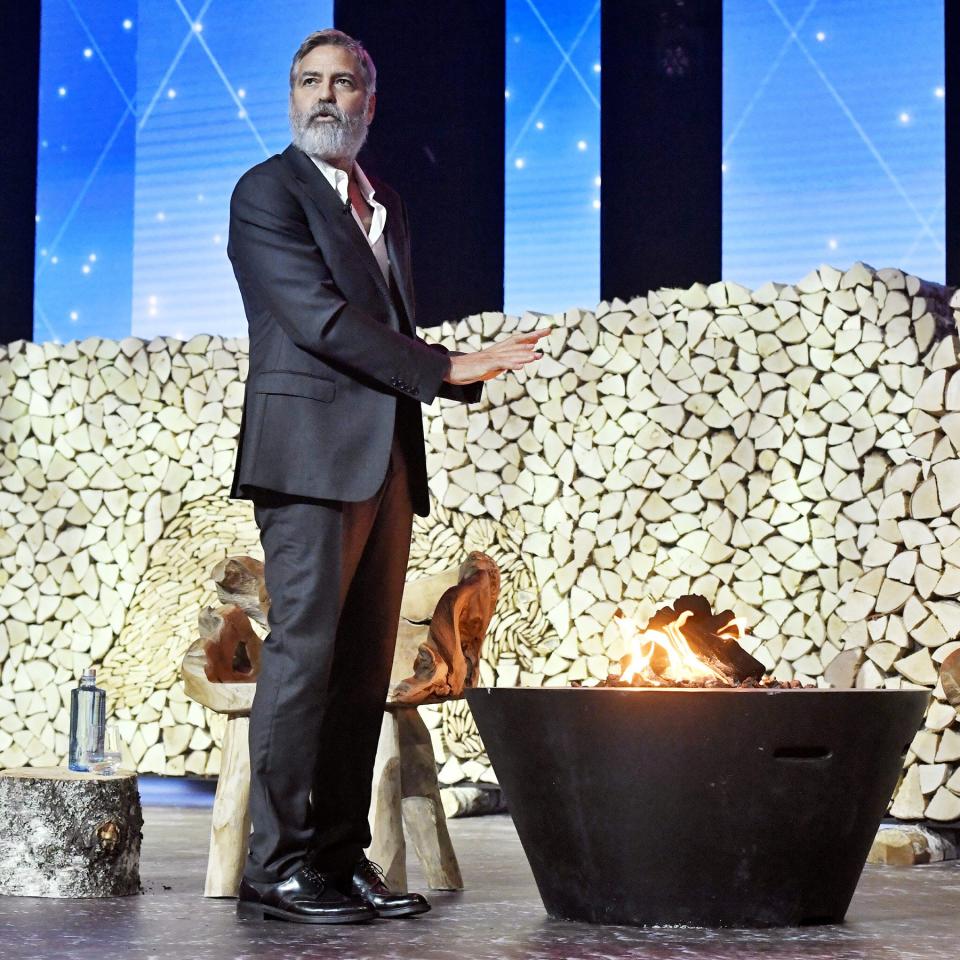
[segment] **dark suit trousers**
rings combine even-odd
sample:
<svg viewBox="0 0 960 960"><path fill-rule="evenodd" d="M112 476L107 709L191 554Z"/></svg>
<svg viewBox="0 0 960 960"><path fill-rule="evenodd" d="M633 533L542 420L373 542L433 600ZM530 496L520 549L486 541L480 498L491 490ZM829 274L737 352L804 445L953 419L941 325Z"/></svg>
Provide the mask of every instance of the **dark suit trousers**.
<svg viewBox="0 0 960 960"><path fill-rule="evenodd" d="M351 867L371 841L368 820L372 773L388 687L411 538L412 508L403 446L396 427L388 472L379 492L364 502L349 502L302 498L263 489L254 491L254 512L265 557L265 579L271 602L260 670L250 720L251 789L250 810L253 827L245 873L252 881L275 882L292 874L309 855L322 870L341 871Z"/></svg>

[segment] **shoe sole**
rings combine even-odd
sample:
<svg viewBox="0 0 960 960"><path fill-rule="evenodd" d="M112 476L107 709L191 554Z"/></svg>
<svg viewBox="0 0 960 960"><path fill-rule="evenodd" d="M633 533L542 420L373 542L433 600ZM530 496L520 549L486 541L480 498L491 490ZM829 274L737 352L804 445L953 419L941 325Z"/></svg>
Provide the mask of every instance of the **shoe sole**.
<svg viewBox="0 0 960 960"><path fill-rule="evenodd" d="M338 916L309 916L293 913L267 905L245 902L237 902L237 917L242 920L258 920L279 919L287 921L314 924L344 924L369 922L376 918L376 913L366 913L351 915L347 914Z"/></svg>
<svg viewBox="0 0 960 960"><path fill-rule="evenodd" d="M386 909L376 908L378 916L385 918L400 918L416 916L427 912L432 908L428 903L420 906Z"/></svg>

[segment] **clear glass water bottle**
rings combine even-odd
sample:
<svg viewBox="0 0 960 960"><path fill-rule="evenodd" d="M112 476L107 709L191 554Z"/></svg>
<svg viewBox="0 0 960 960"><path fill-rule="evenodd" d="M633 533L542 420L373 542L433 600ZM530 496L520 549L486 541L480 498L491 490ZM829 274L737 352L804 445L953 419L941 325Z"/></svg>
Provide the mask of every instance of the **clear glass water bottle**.
<svg viewBox="0 0 960 960"><path fill-rule="evenodd" d="M77 687L71 691L70 735L69 740L69 769L77 771L88 771L89 767L87 758L91 745L95 743L102 749L102 737L106 719L106 695L104 689L96 687L96 669L90 666L83 674Z"/></svg>

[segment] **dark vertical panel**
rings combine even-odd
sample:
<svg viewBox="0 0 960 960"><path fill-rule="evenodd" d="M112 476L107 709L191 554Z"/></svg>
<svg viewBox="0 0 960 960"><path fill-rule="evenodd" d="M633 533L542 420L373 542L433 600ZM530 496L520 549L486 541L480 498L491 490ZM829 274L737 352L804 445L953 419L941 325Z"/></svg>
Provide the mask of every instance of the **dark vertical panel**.
<svg viewBox="0 0 960 960"><path fill-rule="evenodd" d="M602 7L601 216L601 294L604 299L633 296L663 286L681 286L718 280L721 274L722 220L722 3L718 0L605 0Z"/></svg>
<svg viewBox="0 0 960 960"><path fill-rule="evenodd" d="M0 62L0 83L4 92L3 110L0 114L0 185L0 294L0 342L7 343L17 339L33 339L33 288L36 226L35 222L40 14L40 3L5 4Z"/></svg>
<svg viewBox="0 0 960 960"><path fill-rule="evenodd" d="M428 326L484 310L500 310L503 302L503 259L505 4L488 0L395 0L389 3L372 3L367 0L335 0L334 25L365 43L377 67L377 110L367 143L359 159L400 193L407 205L411 223L418 324Z"/></svg>
<svg viewBox="0 0 960 960"><path fill-rule="evenodd" d="M945 138L946 160L945 166L946 212L946 284L960 287L960 0L944 0L945 20Z"/></svg>

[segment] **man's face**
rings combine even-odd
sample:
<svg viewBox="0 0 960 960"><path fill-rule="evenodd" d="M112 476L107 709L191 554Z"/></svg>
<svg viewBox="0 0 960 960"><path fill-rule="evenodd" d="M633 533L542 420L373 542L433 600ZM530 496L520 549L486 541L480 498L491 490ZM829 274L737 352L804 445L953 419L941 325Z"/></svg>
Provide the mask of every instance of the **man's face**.
<svg viewBox="0 0 960 960"><path fill-rule="evenodd" d="M290 96L290 120L295 145L307 153L328 161L353 159L366 139L367 129L373 117L376 97L367 94L356 57L344 47L333 45L321 45L310 51L299 63L297 79Z"/></svg>

